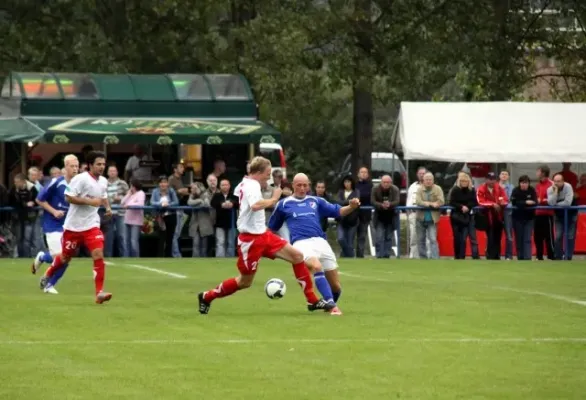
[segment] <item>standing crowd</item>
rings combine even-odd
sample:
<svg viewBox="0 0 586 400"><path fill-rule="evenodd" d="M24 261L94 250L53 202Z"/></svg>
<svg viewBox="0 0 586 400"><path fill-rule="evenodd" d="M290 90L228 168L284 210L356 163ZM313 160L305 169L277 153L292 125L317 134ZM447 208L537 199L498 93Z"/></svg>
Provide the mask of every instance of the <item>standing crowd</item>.
<svg viewBox="0 0 586 400"><path fill-rule="evenodd" d="M513 247L519 260L531 260L533 245L537 261L546 257L551 260L571 260L574 252L578 210L565 211L562 207L586 204L586 176L577 177L570 169L571 164L564 163L563 170L550 177L550 168L546 165L540 166L533 181L526 175L520 176L516 186L509 182L509 172L503 169L498 176L492 172L487 173L485 182L474 188L472 179L468 173L460 172L454 186L449 192L445 204L451 206L450 219L453 235L454 254L456 259L465 259L467 243L469 241L473 260L480 258L476 234L478 230L485 231L487 237L486 258L496 260L503 258L513 260ZM409 189L407 206L429 207L429 209L409 213L411 258L439 258L436 228L440 213L435 210L444 204L443 194L440 187L433 184L433 175L421 167L418 172L418 179ZM558 209L541 209L537 206L561 207ZM501 247L503 234L505 238L504 255ZM564 228L565 215L567 215L567 232Z"/></svg>
<svg viewBox="0 0 586 400"><path fill-rule="evenodd" d="M520 176L516 186L509 182L509 171L501 171L499 175L489 171L484 182L475 188L468 173L460 172L454 186L445 197L442 188L434 183L434 175L422 167L417 170L417 179L407 190L406 206L419 206L423 209L407 211L409 250L409 258L439 258L437 227L443 206L449 206L455 259L464 259L469 241L472 259L480 258L476 231L485 231L487 236L486 259L513 259L513 248L519 260L532 259L532 237L537 259L564 259L566 242L568 259L573 257L578 211L568 211L567 240L564 240L564 211L536 209L536 205L565 206L586 204L586 174L578 178L570 169L570 163L564 163L564 169L550 178L550 169L544 165L537 169L533 185L528 175ZM218 159L204 182L185 183L183 164L174 164L172 175L159 177L156 186L149 194L143 188L144 182L151 178L150 171L139 162L145 155L136 153L125 165L123 180L116 165L107 166L108 199L113 208L112 217L102 219L102 227L105 234L105 256L136 257L141 256L140 237L151 228L157 237L157 255L161 257L182 257L181 238L185 232L191 239L191 256L196 257L234 257L236 253L236 221L240 200L233 195L230 181L225 177L226 163ZM345 206L353 199L359 199L363 207L337 219L336 236L341 249L341 256L363 258L366 252L368 229L372 227L376 258L390 258L399 225L400 192L389 175L383 175L378 185L373 185L368 168L362 167L356 177L346 176L337 192L329 195L324 181L318 181L308 194ZM42 189L51 185L63 171L57 167L52 168L50 178L44 179L39 168L31 167L27 176L17 174L9 190L0 185L0 207L13 206L16 212L0 211L0 255L7 257L31 257L44 248L40 215L44 212L59 214L59 210L39 210L36 199ZM272 172L272 183L261 187L263 198L270 199L276 187L281 189L283 198L292 195L292 186L278 169ZM328 232L329 220L323 217L321 223L323 231ZM156 211L145 211L139 207L154 206ZM273 209L265 209L267 222ZM500 249L503 234L506 248ZM287 235L285 225L279 234ZM88 167L81 163L80 172Z"/></svg>

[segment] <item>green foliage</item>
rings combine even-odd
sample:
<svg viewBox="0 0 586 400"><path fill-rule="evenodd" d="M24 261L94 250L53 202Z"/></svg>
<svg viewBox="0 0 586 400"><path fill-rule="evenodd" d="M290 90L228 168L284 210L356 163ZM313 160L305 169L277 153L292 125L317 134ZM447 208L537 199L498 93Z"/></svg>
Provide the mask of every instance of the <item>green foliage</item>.
<svg viewBox="0 0 586 400"><path fill-rule="evenodd" d="M586 19L586 3L573 1L559 3L557 15L544 10L556 2L544 0L542 8L529 10L525 2L505 0L352 0L229 0L167 0L130 0L115 2L88 0L62 0L47 2L32 0L6 0L0 4L1 71L87 71L107 73L220 72L240 72L250 79L260 106L261 118L283 131L290 164L294 170L315 171L316 178L322 178L351 151L366 163L372 150L390 150L390 137L401 101L501 100L520 99L525 88L538 80L546 80L556 99L577 101L586 100L586 75L583 71L585 33L559 29L571 23L578 29ZM535 62L540 57L555 57L558 67L551 71L536 71ZM363 99L356 109L356 98Z"/></svg>

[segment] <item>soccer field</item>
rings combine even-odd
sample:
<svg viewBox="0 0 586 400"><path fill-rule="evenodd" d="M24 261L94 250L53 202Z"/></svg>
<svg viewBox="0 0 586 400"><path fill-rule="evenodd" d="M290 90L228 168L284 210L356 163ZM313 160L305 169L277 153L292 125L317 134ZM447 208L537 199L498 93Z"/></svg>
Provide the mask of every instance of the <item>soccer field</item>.
<svg viewBox="0 0 586 400"><path fill-rule="evenodd" d="M582 261L550 263L422 261L408 260L350 260L341 262L343 293L339 304L345 315L338 317L307 311L290 267L285 262L262 260L254 287L213 303L209 316L198 314L196 292L210 288L236 272L233 260L199 259L120 259L107 267L106 289L114 293L111 303L94 305L91 263L87 260L75 260L58 287L59 295L43 294L38 287L38 277L30 274L28 261L0 260L0 399L233 399L237 400L370 399L583 399L586 392L586 263ZM283 278L289 287L285 298L269 301L263 293L264 282L271 277Z"/></svg>

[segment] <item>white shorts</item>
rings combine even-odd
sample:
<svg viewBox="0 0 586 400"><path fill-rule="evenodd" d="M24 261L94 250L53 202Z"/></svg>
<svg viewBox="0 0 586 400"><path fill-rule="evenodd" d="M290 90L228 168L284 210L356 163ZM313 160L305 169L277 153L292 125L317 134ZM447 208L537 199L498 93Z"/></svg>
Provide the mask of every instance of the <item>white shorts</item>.
<svg viewBox="0 0 586 400"><path fill-rule="evenodd" d="M62 253L62 240L63 232L52 232L44 234L50 254L54 256Z"/></svg>
<svg viewBox="0 0 586 400"><path fill-rule="evenodd" d="M324 271L335 270L338 266L335 255L331 247L327 241L320 237L298 240L293 245L293 247L301 251L305 261L314 257L318 259L322 265Z"/></svg>

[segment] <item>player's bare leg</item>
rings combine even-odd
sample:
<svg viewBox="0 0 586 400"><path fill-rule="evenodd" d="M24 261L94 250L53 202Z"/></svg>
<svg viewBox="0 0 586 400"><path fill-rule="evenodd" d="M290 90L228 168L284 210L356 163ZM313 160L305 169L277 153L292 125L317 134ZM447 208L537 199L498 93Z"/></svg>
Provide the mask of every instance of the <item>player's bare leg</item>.
<svg viewBox="0 0 586 400"><path fill-rule="evenodd" d="M92 251L91 256L93 260L93 271L95 288L96 296L96 303L101 304L108 301L112 298L112 294L108 292L104 292L103 290L105 275L105 265L103 253L103 249L97 248Z"/></svg>
<svg viewBox="0 0 586 400"><path fill-rule="evenodd" d="M291 263L293 267L294 274L303 291L308 303L308 310L313 311L319 309L330 310L334 308L335 304L329 303L322 299L320 300L316 295L313 289L313 282L309 270L304 261L303 255L300 251L289 244L287 244L275 254L275 257L282 259Z"/></svg>
<svg viewBox="0 0 586 400"><path fill-rule="evenodd" d="M310 257L305 260L307 266L314 276L316 286L317 286L324 299L325 300L334 304L334 307L330 310L326 310L332 315L342 315L341 310L337 306L333 294L333 289L330 284L328 279L326 277L326 273L323 272L323 267L320 261L317 257Z"/></svg>
<svg viewBox="0 0 586 400"><path fill-rule="evenodd" d="M200 314L208 314L213 300L231 295L237 291L249 288L253 283L255 275L253 271L251 274L241 274L237 277L228 279L219 284L215 289L206 292L198 293L199 309Z"/></svg>

